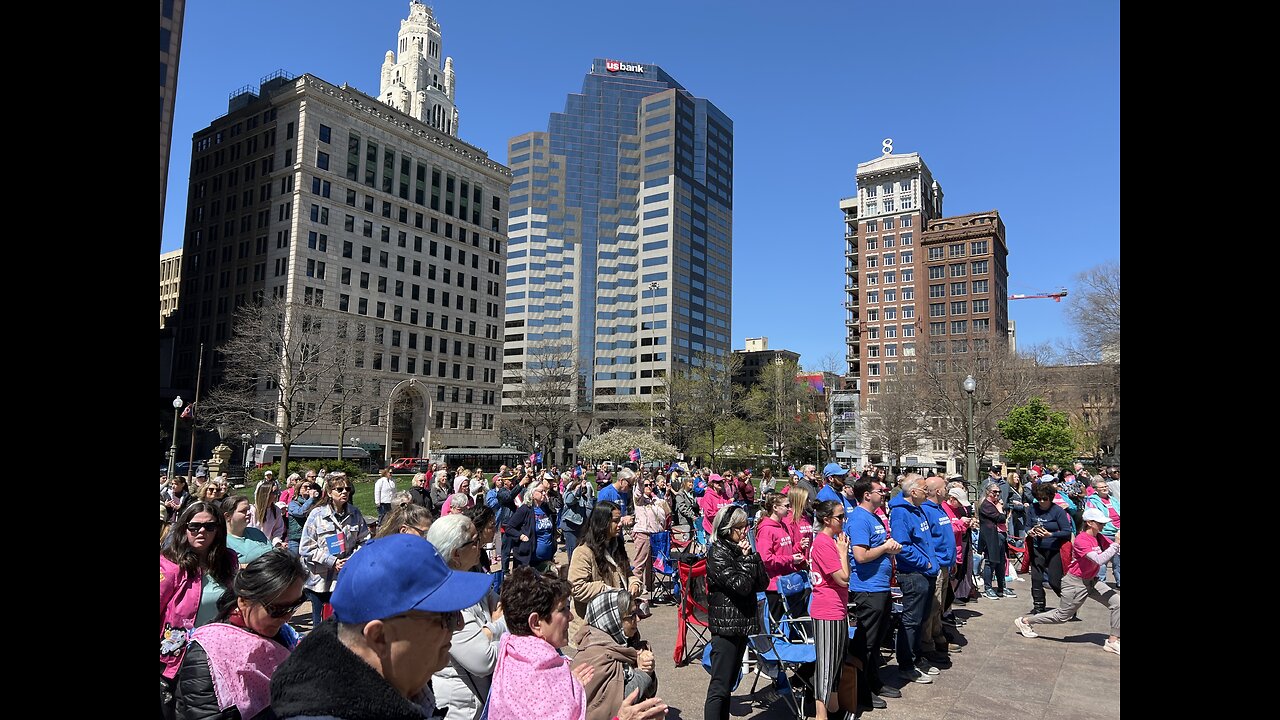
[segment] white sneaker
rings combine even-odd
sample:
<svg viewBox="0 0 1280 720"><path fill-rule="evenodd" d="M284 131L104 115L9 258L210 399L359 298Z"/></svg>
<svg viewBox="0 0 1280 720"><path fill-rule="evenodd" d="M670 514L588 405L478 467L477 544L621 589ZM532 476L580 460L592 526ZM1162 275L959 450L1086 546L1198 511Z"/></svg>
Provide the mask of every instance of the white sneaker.
<svg viewBox="0 0 1280 720"><path fill-rule="evenodd" d="M1120 642L1118 639L1114 641L1108 640L1104 642L1103 649L1104 651L1113 653L1119 656L1120 654Z"/></svg>
<svg viewBox="0 0 1280 720"><path fill-rule="evenodd" d="M1038 634L1020 617L1015 617L1014 622L1015 626L1023 637L1032 638L1038 637ZM1119 655L1118 645L1114 651Z"/></svg>

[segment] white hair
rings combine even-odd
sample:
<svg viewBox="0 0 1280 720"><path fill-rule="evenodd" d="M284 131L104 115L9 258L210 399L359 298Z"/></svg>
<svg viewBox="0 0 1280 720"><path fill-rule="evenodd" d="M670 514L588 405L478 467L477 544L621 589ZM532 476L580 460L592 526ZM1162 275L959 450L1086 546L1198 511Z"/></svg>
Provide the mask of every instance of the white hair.
<svg viewBox="0 0 1280 720"><path fill-rule="evenodd" d="M713 527L712 542L723 541L728 541L732 527L747 520L747 515L741 507L736 505L725 505L718 512L713 521Z"/></svg>
<svg viewBox="0 0 1280 720"><path fill-rule="evenodd" d="M456 551L475 536L476 530L472 521L464 515L452 514L440 518L431 524L425 539L432 544L443 559L455 570L469 570L469 568L454 567L454 556Z"/></svg>
<svg viewBox="0 0 1280 720"><path fill-rule="evenodd" d="M465 493L455 493L450 498L450 506L451 508L455 507L466 508L470 506L470 497Z"/></svg>

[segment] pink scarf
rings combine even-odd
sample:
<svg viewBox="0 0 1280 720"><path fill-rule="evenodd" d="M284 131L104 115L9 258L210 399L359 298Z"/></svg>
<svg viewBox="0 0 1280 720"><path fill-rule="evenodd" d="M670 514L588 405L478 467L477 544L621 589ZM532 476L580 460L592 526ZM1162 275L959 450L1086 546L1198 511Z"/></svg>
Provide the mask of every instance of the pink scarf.
<svg viewBox="0 0 1280 720"><path fill-rule="evenodd" d="M270 680L276 669L289 656L290 651L277 642L241 628L226 623L210 623L194 630L191 641L198 641L206 653L219 710L224 710L236 706L242 718L251 718L270 705Z"/></svg>
<svg viewBox="0 0 1280 720"><path fill-rule="evenodd" d="M530 718L541 720L585 720L586 701L584 688L570 672L570 659L559 654L550 644L538 637L507 634L502 638L497 663L493 674L488 704L488 719L493 720L526 720Z"/></svg>

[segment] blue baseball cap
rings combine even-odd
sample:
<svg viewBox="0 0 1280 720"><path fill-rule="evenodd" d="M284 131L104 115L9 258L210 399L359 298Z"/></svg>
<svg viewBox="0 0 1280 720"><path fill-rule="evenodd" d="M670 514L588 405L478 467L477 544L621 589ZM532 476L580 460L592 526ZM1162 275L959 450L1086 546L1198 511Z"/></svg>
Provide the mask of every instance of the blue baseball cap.
<svg viewBox="0 0 1280 720"><path fill-rule="evenodd" d="M353 554L340 572L330 601L337 622L357 624L387 618L410 611L451 612L472 606L483 598L491 586L491 579L487 574L451 570L430 542L411 534L398 534L378 539Z"/></svg>
<svg viewBox="0 0 1280 720"><path fill-rule="evenodd" d="M838 463L833 462L828 464L824 467L823 472L824 476L842 476L847 475L849 471Z"/></svg>

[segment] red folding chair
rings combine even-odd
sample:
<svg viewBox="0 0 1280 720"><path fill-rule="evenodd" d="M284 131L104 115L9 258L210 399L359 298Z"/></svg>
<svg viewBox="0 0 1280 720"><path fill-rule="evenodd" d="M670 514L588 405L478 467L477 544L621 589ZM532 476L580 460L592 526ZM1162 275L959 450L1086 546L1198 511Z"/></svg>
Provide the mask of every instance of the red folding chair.
<svg viewBox="0 0 1280 720"><path fill-rule="evenodd" d="M693 563L679 562L677 566L680 579L681 589L679 596L677 637L673 654L673 660L677 666L682 666L692 659L699 657L704 646L710 642L710 635L708 610L709 601L705 559L700 559ZM691 630L696 640L692 643L687 643L687 636Z"/></svg>

